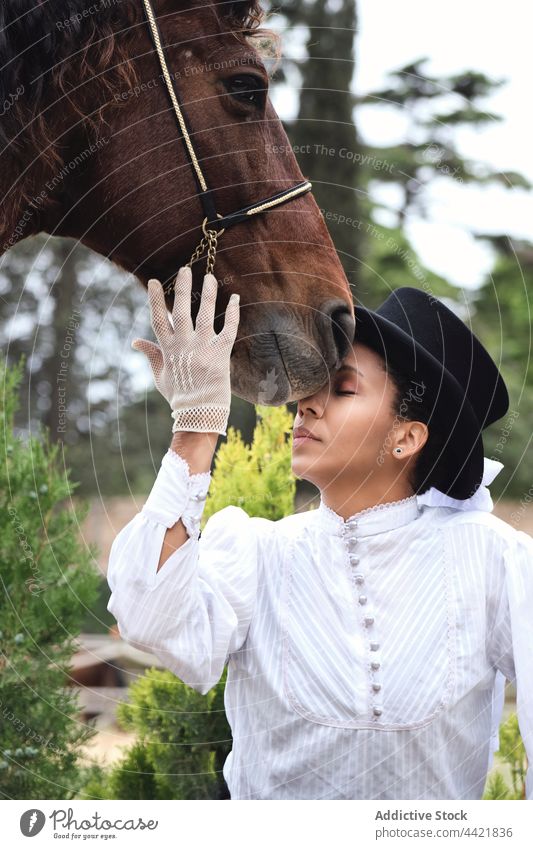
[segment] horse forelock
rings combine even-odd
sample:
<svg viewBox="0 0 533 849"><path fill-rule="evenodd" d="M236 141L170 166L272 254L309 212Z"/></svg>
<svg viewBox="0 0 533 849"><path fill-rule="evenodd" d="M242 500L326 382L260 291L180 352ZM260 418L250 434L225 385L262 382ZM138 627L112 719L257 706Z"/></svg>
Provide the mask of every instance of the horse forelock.
<svg viewBox="0 0 533 849"><path fill-rule="evenodd" d="M6 169L8 159L13 159L22 170L29 161L34 162L25 179L18 180L3 200L4 217L10 219L24 203L31 203L36 179L64 163L54 128L57 122L54 105L78 112L77 119L97 134L104 108L113 102L113 93L122 87L131 88L137 81L129 39L144 20L142 0L75 0L4 0L0 5L0 161ZM212 7L226 29L234 31L237 38L245 39L250 35L259 34L264 13L258 0L212 0ZM101 105L92 116L81 101L84 93L84 82L89 81L101 87ZM195 0L177 1L176 10L193 7ZM152 3L157 12L157 0Z"/></svg>
<svg viewBox="0 0 533 849"><path fill-rule="evenodd" d="M215 0L215 5L218 12L228 25L235 29L242 28L244 33L249 33L259 28L264 18L264 11L259 0Z"/></svg>

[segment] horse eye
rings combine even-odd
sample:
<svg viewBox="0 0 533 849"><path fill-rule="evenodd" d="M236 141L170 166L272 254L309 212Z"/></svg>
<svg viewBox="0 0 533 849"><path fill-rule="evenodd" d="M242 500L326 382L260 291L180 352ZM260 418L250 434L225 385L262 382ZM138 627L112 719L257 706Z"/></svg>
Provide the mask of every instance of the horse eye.
<svg viewBox="0 0 533 849"><path fill-rule="evenodd" d="M239 75L224 80L224 84L228 92L231 96L239 101L259 108L264 106L266 97L266 90L264 80L258 76L252 75Z"/></svg>

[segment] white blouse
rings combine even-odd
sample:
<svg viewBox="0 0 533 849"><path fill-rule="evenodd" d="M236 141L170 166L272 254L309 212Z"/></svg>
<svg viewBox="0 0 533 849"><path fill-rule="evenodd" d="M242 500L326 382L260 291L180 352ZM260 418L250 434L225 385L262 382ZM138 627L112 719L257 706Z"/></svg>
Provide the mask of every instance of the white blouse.
<svg viewBox="0 0 533 849"><path fill-rule="evenodd" d="M116 537L110 555L108 581L112 592L108 606L125 641L152 652L181 680L203 694L216 684L228 663L225 705L234 743L223 770L232 799L481 799L501 717L504 677L517 681L518 717L529 760L533 765L533 539L482 510L429 505L416 496L364 510L345 521L325 505L275 521L254 517L232 505L213 514L197 536L211 474L189 476L187 462L169 450L144 508ZM181 516L190 537L156 572L164 534ZM533 799L533 768L528 768L526 798Z"/></svg>

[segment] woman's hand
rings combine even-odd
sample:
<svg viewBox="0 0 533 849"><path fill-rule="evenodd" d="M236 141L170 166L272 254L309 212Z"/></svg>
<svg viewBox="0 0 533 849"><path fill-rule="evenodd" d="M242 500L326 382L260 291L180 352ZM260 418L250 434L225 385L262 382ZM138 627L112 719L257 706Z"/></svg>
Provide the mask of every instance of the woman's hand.
<svg viewBox="0 0 533 849"><path fill-rule="evenodd" d="M204 276L200 307L194 328L191 315L192 271L185 265L179 270L175 283L175 293L171 324L169 320L162 286L158 280L152 279L147 282L153 328L159 344L143 339L134 340L131 347L146 354L151 366L157 388L170 404L174 420L173 431L214 432L225 435L231 402L230 357L239 324L239 295L231 295L226 309L224 327L218 335L213 330L218 283L212 273Z"/></svg>

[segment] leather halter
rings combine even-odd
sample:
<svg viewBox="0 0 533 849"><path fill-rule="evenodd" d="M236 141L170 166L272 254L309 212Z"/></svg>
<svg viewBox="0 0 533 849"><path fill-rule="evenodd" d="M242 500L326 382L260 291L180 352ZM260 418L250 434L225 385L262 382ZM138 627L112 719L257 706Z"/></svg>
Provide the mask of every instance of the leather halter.
<svg viewBox="0 0 533 849"><path fill-rule="evenodd" d="M311 190L313 184L306 180L296 184L290 188L275 194L255 203L223 216L218 213L212 192L204 176L193 146L184 112L179 102L176 91L169 73L157 25L150 0L143 0L146 16L167 89L175 114L187 155L194 174L205 217L202 223L203 237L186 265L190 266L207 251L207 272L213 273L216 256L217 240L228 228L249 220L255 216L301 196Z"/></svg>

